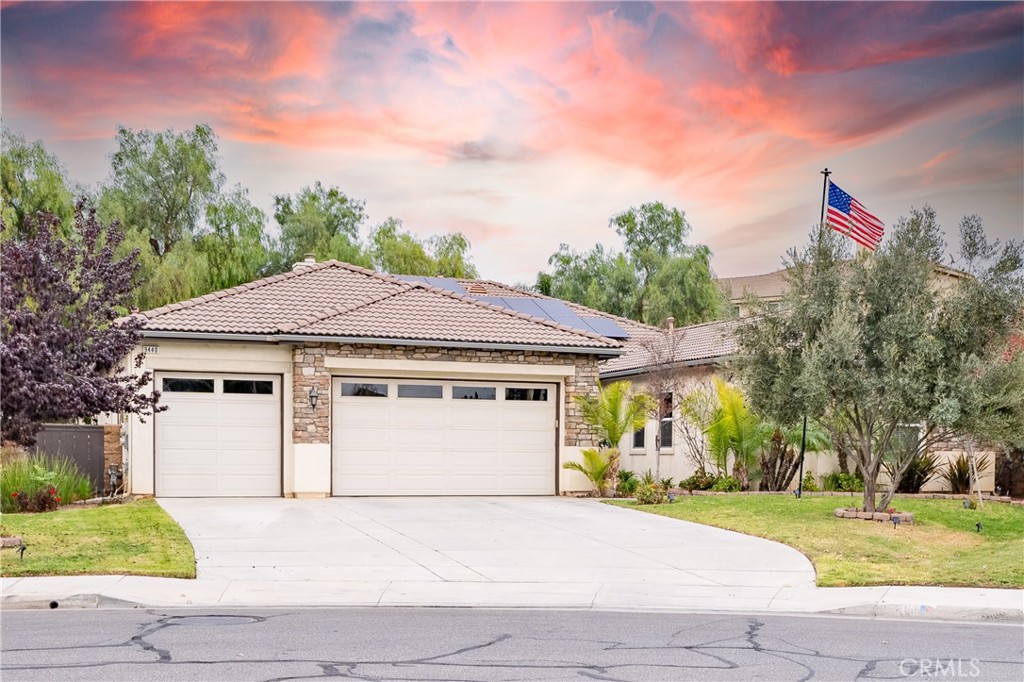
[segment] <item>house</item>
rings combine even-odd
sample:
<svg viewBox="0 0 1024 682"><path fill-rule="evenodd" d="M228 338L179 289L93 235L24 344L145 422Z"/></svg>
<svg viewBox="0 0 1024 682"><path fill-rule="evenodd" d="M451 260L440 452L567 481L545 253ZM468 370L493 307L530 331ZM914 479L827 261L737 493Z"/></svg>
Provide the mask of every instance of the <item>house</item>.
<svg viewBox="0 0 1024 682"><path fill-rule="evenodd" d="M283 274L142 313L144 362L132 371L152 371L165 410L145 419L124 417L126 488L133 493L163 496L493 495L548 495L590 488L584 477L560 466L596 441L581 417L574 398L596 393L600 362L625 354L624 341L649 327L491 282L391 276L335 261L317 263L309 259Z"/></svg>

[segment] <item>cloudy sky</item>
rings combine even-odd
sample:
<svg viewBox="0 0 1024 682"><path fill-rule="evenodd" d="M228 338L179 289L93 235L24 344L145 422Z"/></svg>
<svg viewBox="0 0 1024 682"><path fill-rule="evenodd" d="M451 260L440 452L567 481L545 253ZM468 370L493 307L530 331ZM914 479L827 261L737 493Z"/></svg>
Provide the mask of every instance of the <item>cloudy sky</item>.
<svg viewBox="0 0 1024 682"><path fill-rule="evenodd" d="M752 274L776 269L786 248L802 243L819 214L823 167L834 170L833 180L889 224L913 206L934 205L951 238L963 213L980 214L990 234L1010 239L1024 235L1024 4L890 2L606 3L38 3L2 3L2 123L60 155L73 178L90 185L105 178L116 125L160 130L209 123L218 135L227 181L248 187L256 203L269 210L272 194L292 192L319 179L365 201L373 223L393 215L418 234L459 230L468 236L483 276L508 281L531 281L561 241L580 249L617 242L607 219L632 205L657 199L686 211L694 240L711 246L718 275Z"/></svg>

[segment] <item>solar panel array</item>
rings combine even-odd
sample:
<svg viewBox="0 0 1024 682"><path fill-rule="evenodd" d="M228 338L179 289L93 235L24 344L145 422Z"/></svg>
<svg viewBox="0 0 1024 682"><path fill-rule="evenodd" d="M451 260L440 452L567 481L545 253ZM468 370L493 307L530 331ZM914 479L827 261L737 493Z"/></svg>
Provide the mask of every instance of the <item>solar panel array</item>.
<svg viewBox="0 0 1024 682"><path fill-rule="evenodd" d="M607 318L595 317L580 317L562 301L550 299L506 297L484 296L479 296L478 299L529 315L562 324L578 330L596 333L609 338L620 339L628 338L628 334L613 321Z"/></svg>
<svg viewBox="0 0 1024 682"><path fill-rule="evenodd" d="M629 335L611 319L600 317L581 317L561 300L523 297L471 296L478 300L498 305L517 312L562 324L577 330L592 332L612 339L626 339ZM464 296L469 296L465 288L455 279L440 277L398 275L400 279L412 282L420 282Z"/></svg>

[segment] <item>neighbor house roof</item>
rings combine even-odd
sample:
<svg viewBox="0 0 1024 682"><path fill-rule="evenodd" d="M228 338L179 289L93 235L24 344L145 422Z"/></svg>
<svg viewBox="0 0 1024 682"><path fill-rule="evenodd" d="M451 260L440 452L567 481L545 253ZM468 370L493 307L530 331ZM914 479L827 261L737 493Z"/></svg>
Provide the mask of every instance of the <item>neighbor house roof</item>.
<svg viewBox="0 0 1024 682"><path fill-rule="evenodd" d="M321 263L302 263L290 272L138 314L144 318L143 333L148 336L262 336L279 338L329 338L379 343L406 342L469 344L567 349L611 354L621 354L621 343L594 333L525 314L416 281L408 281L334 260Z"/></svg>
<svg viewBox="0 0 1024 682"><path fill-rule="evenodd" d="M783 296L787 288L785 277L787 271L786 269L759 275L722 278L717 279L719 285L732 302L738 302L743 300L748 294L760 299L777 299Z"/></svg>
<svg viewBox="0 0 1024 682"><path fill-rule="evenodd" d="M673 367L715 363L732 357L737 352L736 330L741 321L733 319L711 322L668 330L657 330L656 334L628 342L626 354L602 362L600 373L602 379L608 379L642 374L661 369Z"/></svg>

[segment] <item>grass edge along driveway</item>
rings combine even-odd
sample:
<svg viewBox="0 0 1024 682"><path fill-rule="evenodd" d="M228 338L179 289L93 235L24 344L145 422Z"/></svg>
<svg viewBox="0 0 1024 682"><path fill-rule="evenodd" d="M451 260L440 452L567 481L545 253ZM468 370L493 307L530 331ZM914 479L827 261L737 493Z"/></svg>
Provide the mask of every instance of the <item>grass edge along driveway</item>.
<svg viewBox="0 0 1024 682"><path fill-rule="evenodd" d="M834 509L859 502L857 498L819 497L798 499L788 495L744 495L690 496L683 494L670 504L643 506L622 499L608 504L727 529L783 543L804 553L815 566L818 587L898 585L1024 588L1024 507L987 501L983 510L964 509L961 500L897 499L891 504L899 510L915 513L915 525L894 527L889 523L835 518ZM976 522L982 522L982 532L976 530Z"/></svg>
<svg viewBox="0 0 1024 682"><path fill-rule="evenodd" d="M125 503L91 507L66 506L54 512L35 514L4 514L2 522L7 533L21 536L27 548L22 561L14 549L3 549L0 561L0 576L11 577L68 575L133 575L188 578L195 578L195 560L192 546L178 524L152 499L143 499Z"/></svg>

